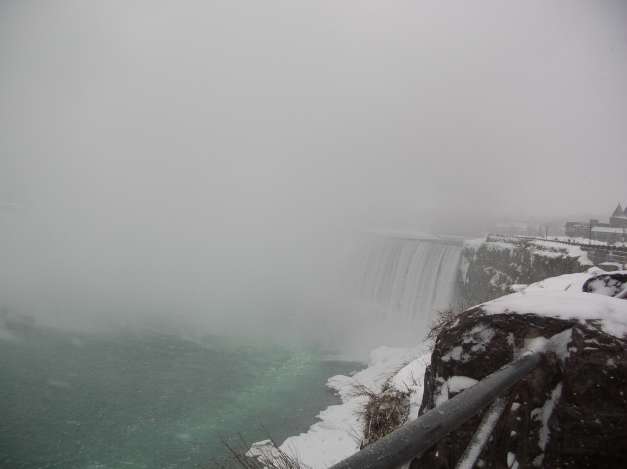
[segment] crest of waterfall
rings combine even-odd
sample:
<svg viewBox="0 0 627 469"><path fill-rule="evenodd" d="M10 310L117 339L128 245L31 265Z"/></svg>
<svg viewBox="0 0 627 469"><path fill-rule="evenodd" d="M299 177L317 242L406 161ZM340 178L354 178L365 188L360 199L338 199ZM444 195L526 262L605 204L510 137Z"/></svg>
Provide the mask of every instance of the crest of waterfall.
<svg viewBox="0 0 627 469"><path fill-rule="evenodd" d="M422 340L433 320L435 312L456 306L456 282L462 250L461 242L457 242L433 238L415 239L395 237L377 236L367 246L367 253L363 264L359 292L361 306L368 316L368 321L374 324L380 333L390 336L390 332L399 339Z"/></svg>

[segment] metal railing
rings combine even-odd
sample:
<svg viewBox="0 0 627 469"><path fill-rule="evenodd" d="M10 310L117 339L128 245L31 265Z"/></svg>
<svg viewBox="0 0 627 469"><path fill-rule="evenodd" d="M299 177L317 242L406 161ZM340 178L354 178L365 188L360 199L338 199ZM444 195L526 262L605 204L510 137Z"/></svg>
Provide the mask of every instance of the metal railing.
<svg viewBox="0 0 627 469"><path fill-rule="evenodd" d="M329 469L394 469L420 456L445 436L459 427L520 381L539 365L543 353L527 353L481 380L476 384L435 408L399 428L346 459L335 464Z"/></svg>

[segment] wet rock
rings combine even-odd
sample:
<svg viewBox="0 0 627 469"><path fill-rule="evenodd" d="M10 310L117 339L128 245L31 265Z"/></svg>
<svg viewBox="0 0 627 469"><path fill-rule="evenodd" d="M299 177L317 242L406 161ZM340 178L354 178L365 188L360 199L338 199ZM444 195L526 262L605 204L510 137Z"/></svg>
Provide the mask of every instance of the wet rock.
<svg viewBox="0 0 627 469"><path fill-rule="evenodd" d="M438 335L431 362L425 374L425 388L420 413L425 412L462 391L464 382L471 386L473 380L480 380L512 360L535 339L558 336L561 340L558 348L545 354L542 364L508 393L506 407L483 451L476 467L488 468L533 467L566 468L627 468L627 341L605 333L591 321L586 322L531 315L507 314L485 315L479 307L462 314L453 324ZM411 468L454 468L481 420L482 415L477 415L412 464Z"/></svg>

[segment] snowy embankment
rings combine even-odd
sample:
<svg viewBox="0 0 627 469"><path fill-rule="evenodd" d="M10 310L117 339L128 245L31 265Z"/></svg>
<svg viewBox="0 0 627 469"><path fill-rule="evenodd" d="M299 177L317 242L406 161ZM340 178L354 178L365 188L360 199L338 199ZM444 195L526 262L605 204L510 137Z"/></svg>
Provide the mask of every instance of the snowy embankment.
<svg viewBox="0 0 627 469"><path fill-rule="evenodd" d="M402 348L380 347L371 352L368 367L351 376L333 376L328 381L327 386L339 395L342 400L341 404L328 407L318 415L320 421L311 426L307 432L289 438L279 447L283 452L298 460L306 467L313 469L324 469L358 451L362 435L362 420L360 415L367 402L367 396L356 395L355 390L360 385L378 393L387 381L399 390L410 393L410 408L409 419L416 419L422 400L424 372L429 362L430 354L429 346L424 345L414 348ZM266 457L271 458L275 452L269 442L265 441L253 445L247 455L262 458Z"/></svg>

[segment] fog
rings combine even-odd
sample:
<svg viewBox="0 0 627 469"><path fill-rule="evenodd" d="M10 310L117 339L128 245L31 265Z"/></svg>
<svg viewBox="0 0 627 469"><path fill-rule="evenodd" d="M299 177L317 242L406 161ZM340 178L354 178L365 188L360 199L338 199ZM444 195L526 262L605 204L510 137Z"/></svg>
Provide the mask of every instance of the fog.
<svg viewBox="0 0 627 469"><path fill-rule="evenodd" d="M0 10L0 302L54 326L83 327L164 323L212 332L326 335L333 326L325 318L341 315L357 238L364 231L397 229L439 233L480 234L491 221L503 218L558 217L590 213L605 217L617 202L627 202L627 27L627 3L620 1L441 2L434 0L412 2L338 1L85 2L78 1L3 1Z"/></svg>

